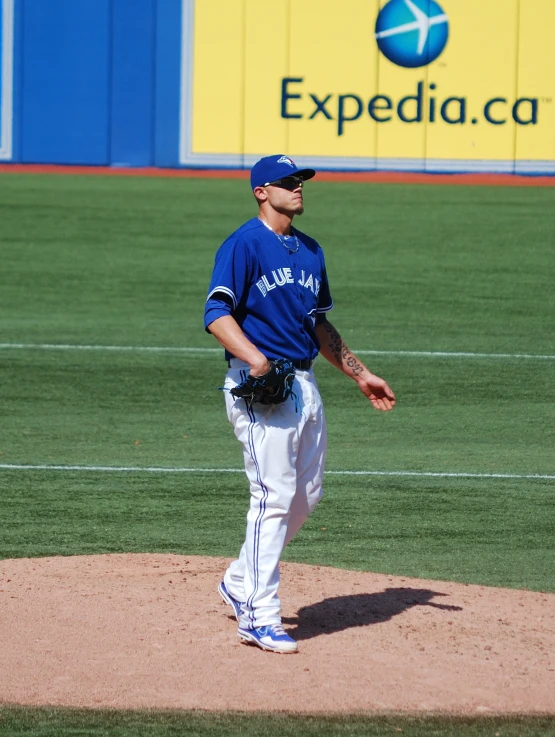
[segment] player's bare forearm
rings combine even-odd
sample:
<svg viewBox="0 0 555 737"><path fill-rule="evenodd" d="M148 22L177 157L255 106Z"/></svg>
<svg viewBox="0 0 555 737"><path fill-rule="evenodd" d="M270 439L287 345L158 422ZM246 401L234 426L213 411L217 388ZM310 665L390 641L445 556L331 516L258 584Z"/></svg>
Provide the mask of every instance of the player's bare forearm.
<svg viewBox="0 0 555 737"><path fill-rule="evenodd" d="M337 330L327 319L316 326L316 332L320 345L320 352L329 362L355 381L364 395L368 398L376 409L386 411L392 409L395 404L395 394L384 380L373 374L369 370L348 347Z"/></svg>
<svg viewBox="0 0 555 737"><path fill-rule="evenodd" d="M260 376L268 372L270 368L268 360L245 335L236 321L231 315L226 315L218 318L208 325L208 329L225 349L235 357L247 363L251 368L250 373L255 376Z"/></svg>

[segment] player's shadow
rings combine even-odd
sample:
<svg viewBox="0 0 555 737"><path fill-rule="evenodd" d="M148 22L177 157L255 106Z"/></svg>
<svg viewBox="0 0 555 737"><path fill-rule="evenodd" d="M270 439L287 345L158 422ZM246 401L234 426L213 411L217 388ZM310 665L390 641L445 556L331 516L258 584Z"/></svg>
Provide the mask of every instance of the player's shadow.
<svg viewBox="0 0 555 737"><path fill-rule="evenodd" d="M283 617L283 624L296 625L296 629L287 631L295 640L304 640L325 634L330 634L354 627L360 627L385 622L415 606L428 606L448 612L462 611L462 607L432 602L433 598L449 595L425 589L403 588L388 588L381 592L373 593L365 593L329 598L301 608L297 617Z"/></svg>

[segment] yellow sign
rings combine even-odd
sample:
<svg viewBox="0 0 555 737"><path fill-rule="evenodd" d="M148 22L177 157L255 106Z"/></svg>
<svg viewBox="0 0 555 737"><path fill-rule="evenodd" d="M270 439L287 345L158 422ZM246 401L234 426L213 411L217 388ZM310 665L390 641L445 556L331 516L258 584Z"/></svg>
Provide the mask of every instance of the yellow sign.
<svg viewBox="0 0 555 737"><path fill-rule="evenodd" d="M271 3L248 0L184 0L184 40L190 51L184 74L186 104L182 104L182 118L186 118L184 163L251 163L262 155L283 150L303 163L309 162L330 168L459 170L483 170L555 173L555 49L551 37L555 22L554 0L411 0L350 0L340 6L333 0L275 0Z"/></svg>

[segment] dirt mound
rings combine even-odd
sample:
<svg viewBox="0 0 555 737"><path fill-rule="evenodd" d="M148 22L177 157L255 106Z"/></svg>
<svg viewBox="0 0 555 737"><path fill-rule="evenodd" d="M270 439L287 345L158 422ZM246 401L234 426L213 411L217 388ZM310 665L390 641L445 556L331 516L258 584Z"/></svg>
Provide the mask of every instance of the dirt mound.
<svg viewBox="0 0 555 737"><path fill-rule="evenodd" d="M86 707L271 710L302 712L340 712L397 710L470 713L483 712L555 712L555 595L404 578L295 564L282 564L282 594L284 627L299 641L300 653L280 656L239 642L230 609L219 599L216 589L228 561L221 558L151 554L0 560L0 596L2 620L0 631L0 703Z"/></svg>

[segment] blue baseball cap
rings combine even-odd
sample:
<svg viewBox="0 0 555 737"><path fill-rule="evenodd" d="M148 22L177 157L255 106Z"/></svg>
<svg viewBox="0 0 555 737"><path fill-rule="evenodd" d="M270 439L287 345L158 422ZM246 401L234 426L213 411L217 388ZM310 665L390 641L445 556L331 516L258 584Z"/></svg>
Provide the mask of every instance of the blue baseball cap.
<svg viewBox="0 0 555 737"><path fill-rule="evenodd" d="M256 162L251 171L250 181L252 189L261 186L265 186L273 182L288 176L301 176L303 180L307 180L315 176L316 171L308 168L303 169L299 169L291 158L282 154L278 154L265 157Z"/></svg>

